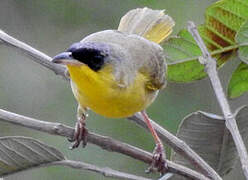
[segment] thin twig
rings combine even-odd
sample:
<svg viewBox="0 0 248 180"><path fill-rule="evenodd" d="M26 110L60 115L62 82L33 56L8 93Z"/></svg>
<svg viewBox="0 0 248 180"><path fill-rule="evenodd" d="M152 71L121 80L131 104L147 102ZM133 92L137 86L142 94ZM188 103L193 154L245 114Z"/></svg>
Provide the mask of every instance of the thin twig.
<svg viewBox="0 0 248 180"><path fill-rule="evenodd" d="M25 171L38 168L53 166L64 166L69 167L74 169L85 170L98 173L101 174L106 177L122 179L127 180L151 180L153 179L143 177L141 176L137 176L132 174L119 171L106 167L102 168L95 165L83 162L77 161L69 160L65 159L67 160L56 161L48 163L42 164L24 169L17 171L8 173L2 177L6 177L11 174L12 175L20 172L21 171ZM0 178L0 180L3 180L3 178Z"/></svg>
<svg viewBox="0 0 248 180"><path fill-rule="evenodd" d="M106 177L122 179L127 180L151 180L153 179L143 177L141 176L137 176L132 174L119 171L106 167L102 168L92 164L77 161L69 160L60 160L62 161L58 161L42 164L24 169L10 173L7 174L2 177L6 177L11 174L12 175L20 172L21 171L25 171L29 170L34 169L45 167L54 166L64 166L69 167L74 169L85 170L98 173L101 174ZM0 180L3 180L3 178L0 178Z"/></svg>
<svg viewBox="0 0 248 180"><path fill-rule="evenodd" d="M52 58L47 55L46 54L39 51L25 43L18 40L9 35L0 29L0 43L3 43L7 45L15 48L32 57L32 60L53 71L55 74L60 75L67 79L68 79L65 72L66 72L66 68L62 66L51 62Z"/></svg>
<svg viewBox="0 0 248 180"><path fill-rule="evenodd" d="M81 162L68 160L63 160L65 161L60 161L49 163L52 165L58 165L67 166L78 169L83 169L92 171L100 173L108 177L115 177L129 179L142 180L149 180L147 179L142 177L138 177L133 175L125 173L110 169L111 168L100 168L93 165ZM184 171L185 173L186 178L187 176L187 174L194 174L194 176L195 177L188 177L191 178L198 179L200 178L204 180L210 180L204 176L203 175L199 176L199 173L194 173L196 172L189 169L185 169L183 166L173 163L170 162L169 164L170 164L169 166L172 172L177 173L178 173L178 169L181 169L181 171ZM185 171L188 171L189 170L190 172L185 172ZM136 177L136 179L134 178Z"/></svg>
<svg viewBox="0 0 248 180"><path fill-rule="evenodd" d="M0 109L0 121L3 121L18 125L43 132L50 133L48 134L63 136L68 138L72 138L74 133L74 128L64 125L60 123L55 123L43 121L28 117L17 114L7 111ZM138 160L140 160L148 164L152 163L152 154L136 147L130 145L113 139L109 137L103 136L89 132L88 137L88 142L99 146L104 149L108 151L112 151L124 154ZM210 179L199 173L183 166L167 160L168 166L168 172L178 174L187 177L191 179L202 180L210 180Z"/></svg>
<svg viewBox="0 0 248 180"><path fill-rule="evenodd" d="M61 161L57 161L44 165L46 166L55 165L64 166L76 169L82 170L86 170L102 174L103 176L108 177L121 179L130 180L152 180L152 179L139 176L134 175L127 173L126 173L111 169L112 168L104 167L104 168L96 166L95 165L82 162L69 160L65 160Z"/></svg>
<svg viewBox="0 0 248 180"><path fill-rule="evenodd" d="M240 159L242 166L243 171L246 178L248 180L248 157L246 148L239 131L238 128L234 114L232 112L222 87L218 74L216 67L216 60L213 58L211 56L207 49L207 48L199 34L198 30L193 22L189 22L188 25L188 29L197 43L200 48L202 52L202 58L198 60L201 63L205 66L205 70L209 77L216 96L219 104L222 110L222 112L226 121L225 121L226 126L229 130L232 136L236 146Z"/></svg>
<svg viewBox="0 0 248 180"><path fill-rule="evenodd" d="M157 180L167 180L171 178L174 174L170 173L167 173L160 178Z"/></svg>
<svg viewBox="0 0 248 180"><path fill-rule="evenodd" d="M189 147L186 143L179 139L175 136L164 129L160 126L153 122L154 125L156 130L160 135L160 137L172 147L174 151L180 154L190 161L193 166L205 175L210 178L216 180L221 180L222 178L217 174L215 170L208 165L202 158ZM57 74L62 76L63 77L67 78L65 71L65 70L66 69L61 66L55 66L49 62L50 63L46 63L52 59L50 57L46 55L47 58L43 58L40 54L45 54L35 49L16 39L4 32L0 30L0 40L1 40L7 45L18 48L25 52L32 57L35 57L35 61L53 71ZM143 122L143 118L135 115L131 118L135 123L139 125L140 125L141 123L142 127L147 127L141 122ZM14 44L19 44L19 46L18 46ZM57 69L62 68L59 70Z"/></svg>

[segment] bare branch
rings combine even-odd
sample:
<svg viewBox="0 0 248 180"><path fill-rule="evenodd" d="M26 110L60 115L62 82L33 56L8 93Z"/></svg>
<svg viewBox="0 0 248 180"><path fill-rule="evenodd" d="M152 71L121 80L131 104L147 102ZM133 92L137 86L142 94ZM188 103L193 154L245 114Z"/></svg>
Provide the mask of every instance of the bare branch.
<svg viewBox="0 0 248 180"><path fill-rule="evenodd" d="M72 138L74 133L74 129L65 125L58 123L53 123L39 120L28 117L13 113L0 109L0 121L3 121L18 125L43 132L50 133L48 134L63 136L68 138ZM88 142L99 146L104 149L112 152L112 151L124 154L138 160L140 160L148 164L152 163L152 154L136 147L130 145L113 139L109 137L99 135L89 132L88 137ZM192 179L201 180L208 180L210 179L201 174L195 171L177 164L167 160L169 171L170 172L184 176Z"/></svg>
<svg viewBox="0 0 248 180"><path fill-rule="evenodd" d="M226 126L229 130L232 135L234 141L239 155L242 166L243 171L246 178L248 180L248 158L247 151L239 131L238 128L234 114L232 112L222 87L218 74L216 67L216 60L213 58L211 56L207 49L207 48L199 34L198 30L193 22L189 22L188 25L188 29L189 31L192 35L200 48L202 52L202 58L198 60L205 66L205 70L207 73L210 79L213 88L225 119L226 121Z"/></svg>
<svg viewBox="0 0 248 180"><path fill-rule="evenodd" d="M44 166L52 165L56 165L70 167L75 169L92 171L93 172L99 173L106 177L116 178L120 179L131 180L152 180L149 178L145 178L143 177L130 174L118 171L112 169L107 167L102 168L94 165L82 162L69 160L64 160L62 161L58 161L47 164Z"/></svg>
<svg viewBox="0 0 248 180"><path fill-rule="evenodd" d="M195 168L196 168L201 172L208 177L210 177L215 180L221 180L221 177L197 154L185 143L172 134L167 131L157 124L153 122L154 126L156 130L159 134L161 138L162 139L172 147L174 151L180 154L190 161ZM54 64L50 62L51 60L50 56L45 55L46 57L47 58L43 58L44 53L41 52L12 37L4 32L0 30L0 40L2 40L6 45L10 45L13 47L17 47L15 48L20 49L30 56L35 58L33 60L53 71L57 74L58 74L66 78L67 78L65 71L65 68L61 66L56 66L56 69L54 65ZM142 127L146 127L141 116L137 115L136 115L128 119L132 119L135 123L141 125ZM101 142L97 141L97 136L95 140L93 136L92 138L92 143L95 142L95 144L100 145ZM71 133L69 137L71 137ZM49 63L46 62L49 61Z"/></svg>
<svg viewBox="0 0 248 180"><path fill-rule="evenodd" d="M28 45L27 44L16 39L6 33L0 29L0 43L3 43L7 45L15 48L32 57L32 60L53 71L55 74L60 75L67 79L69 79L68 78L65 73L66 72L66 68L62 66L51 62L52 58L45 54Z"/></svg>
<svg viewBox="0 0 248 180"><path fill-rule="evenodd" d="M42 121L28 117L13 113L0 109L0 121L3 121L18 125L43 132L50 133L48 134L63 136L72 139L72 138L74 134L74 128L72 128L63 124L59 123L55 123L44 121ZM115 140L109 137L98 135L91 132L90 131L87 137L88 142L97 145L106 150L112 152L117 152L130 156L134 158L142 161L146 163L151 163L152 161L151 157L153 156L150 153L129 145Z"/></svg>
<svg viewBox="0 0 248 180"><path fill-rule="evenodd" d="M83 169L92 171L100 173L107 177L114 177L126 179L137 180L149 180L147 179L142 177L138 177L130 174L125 173L110 169L111 168L100 168L93 165L81 162L68 160L63 160L65 161L60 161L49 163L52 165L58 165L67 166L78 169ZM185 177L188 177L188 174L194 175L188 178L208 180L210 180L204 176L203 175L199 176L201 174L197 173L196 173L190 169L186 169L182 166L174 163L169 162L170 171L176 174L182 174L180 173L183 172L185 172ZM181 172L179 172L177 171L180 170Z"/></svg>
<svg viewBox="0 0 248 180"><path fill-rule="evenodd" d="M157 180L166 180L170 179L173 175L172 173L167 173L160 178Z"/></svg>
<svg viewBox="0 0 248 180"><path fill-rule="evenodd" d="M203 175L189 168L186 168L186 167L175 163L170 161L166 161L168 162L169 172L176 174L183 175L181 176L188 177L190 179L196 180L199 179L206 180L210 180L210 179ZM184 173L186 174L181 174ZM188 176L189 175L191 176Z"/></svg>
<svg viewBox="0 0 248 180"><path fill-rule="evenodd" d="M111 169L112 168L104 167L104 168L96 166L92 164L77 161L69 160L63 160L59 161L56 161L44 164L42 164L17 171L13 173L9 173L8 175L4 175L4 177L6 177L11 174L12 175L17 173L21 171L27 171L33 169L51 166L56 166L56 165L69 167L75 169L85 170L95 172L101 174L106 177L122 179L127 180L152 180L152 179L134 175L132 174L126 173L119 171ZM3 180L3 178L0 178L0 180Z"/></svg>

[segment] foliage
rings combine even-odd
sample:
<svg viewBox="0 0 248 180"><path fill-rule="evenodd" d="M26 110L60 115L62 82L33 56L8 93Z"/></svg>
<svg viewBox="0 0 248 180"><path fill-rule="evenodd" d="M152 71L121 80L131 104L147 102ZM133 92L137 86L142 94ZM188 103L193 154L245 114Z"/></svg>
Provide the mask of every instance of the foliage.
<svg viewBox="0 0 248 180"><path fill-rule="evenodd" d="M247 20L240 29L236 36L236 40L239 44L240 42L240 47L238 51L238 55L239 57L242 61L234 72L230 80L228 88L228 93L229 97L234 98L238 97L244 93L248 91L248 64L247 66L248 60L248 22Z"/></svg>
<svg viewBox="0 0 248 180"><path fill-rule="evenodd" d="M57 150L56 149L38 141L34 139L25 137L17 137L11 136L13 137L1 137L0 140L0 177L15 173L21 171L34 167L38 166L43 165L43 166L52 162L58 161L65 160L65 158L62 154L62 153Z"/></svg>
<svg viewBox="0 0 248 180"><path fill-rule="evenodd" d="M224 118L217 115L199 111L191 114L186 117L181 123L177 133L177 136L189 145L193 149L212 167L217 171L219 175L223 176L229 173L234 167L238 158L237 150L236 150L234 142L230 133L226 127ZM248 116L248 107L246 106L237 110L235 114L236 120L242 136L244 141L246 142L248 138L248 130L247 132L248 121L246 120ZM177 163L194 168L183 157L173 152L172 159ZM178 178L174 177L173 180ZM182 177L179 178L182 179Z"/></svg>
<svg viewBox="0 0 248 180"><path fill-rule="evenodd" d="M205 23L198 27L199 31L207 46L212 55L217 59L217 63L220 68L226 61L230 60L231 55L239 48L239 42L235 40L235 36L239 30L242 24L247 20L248 16L247 5L248 7L248 2L244 0L222 0L215 3L208 8L205 13ZM170 81L177 82L190 82L204 78L206 75L203 66L198 63L197 60L201 54L198 47L194 41L193 42L191 36L186 30L182 30L178 35L178 36L170 38L168 41L162 44L165 50L169 67L168 73L168 77Z"/></svg>

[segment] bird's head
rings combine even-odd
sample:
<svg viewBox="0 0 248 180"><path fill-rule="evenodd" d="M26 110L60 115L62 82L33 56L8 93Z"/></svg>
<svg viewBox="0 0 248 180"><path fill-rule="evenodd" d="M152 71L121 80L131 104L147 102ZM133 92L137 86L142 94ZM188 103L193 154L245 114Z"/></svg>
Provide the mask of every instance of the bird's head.
<svg viewBox="0 0 248 180"><path fill-rule="evenodd" d="M130 54L128 50L119 45L115 43L96 42L88 41L86 42L82 41L77 43L72 44L66 51L61 53L57 55L53 58L52 62L59 64L68 65L70 76L73 73L77 72L99 76L102 76L103 74L112 75L118 84L129 84L133 80L135 72L137 71L133 70L134 66L130 66ZM81 67L83 67L83 71L82 71Z"/></svg>
<svg viewBox="0 0 248 180"><path fill-rule="evenodd" d="M87 65L90 69L94 71L98 71L103 68L104 65L108 62L109 62L110 50L110 46L104 43L94 42L79 42L71 45L66 51L61 53L57 55L53 58L52 62L59 64L74 66L78 66Z"/></svg>

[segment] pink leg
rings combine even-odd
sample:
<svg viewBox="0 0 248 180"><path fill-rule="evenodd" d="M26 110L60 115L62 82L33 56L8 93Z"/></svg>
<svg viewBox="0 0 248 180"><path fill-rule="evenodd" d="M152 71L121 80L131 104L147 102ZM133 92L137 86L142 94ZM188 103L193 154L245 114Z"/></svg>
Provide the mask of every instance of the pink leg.
<svg viewBox="0 0 248 180"><path fill-rule="evenodd" d="M156 144L156 146L153 152L153 160L151 165L148 169L147 171L148 173L154 170L154 168L157 168L158 171L163 174L167 172L168 169L167 164L165 159L166 159L164 148L162 143L156 132L153 127L149 118L145 111L141 111L141 113L150 131L151 132Z"/></svg>

